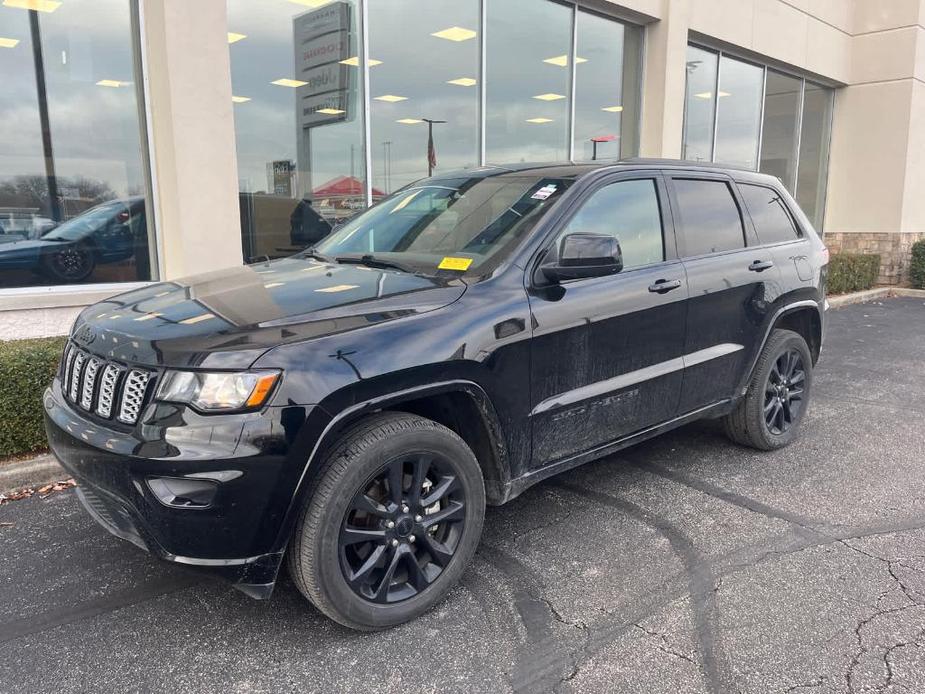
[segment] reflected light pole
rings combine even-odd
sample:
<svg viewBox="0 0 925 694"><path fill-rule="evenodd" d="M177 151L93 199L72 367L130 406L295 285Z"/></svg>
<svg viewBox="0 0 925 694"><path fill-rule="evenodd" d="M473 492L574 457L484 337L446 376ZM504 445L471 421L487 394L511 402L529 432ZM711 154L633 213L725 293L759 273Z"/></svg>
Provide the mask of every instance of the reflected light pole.
<svg viewBox="0 0 925 694"><path fill-rule="evenodd" d="M57 222L63 222L63 217L58 193L49 120L48 111L44 63L38 14L37 10L29 10L29 16L32 46L34 62L44 159L51 217Z"/></svg>
<svg viewBox="0 0 925 694"><path fill-rule="evenodd" d="M390 182L391 170L391 149L392 141L388 140L382 142L384 152L383 167L383 175L386 195L390 194L391 190Z"/></svg>

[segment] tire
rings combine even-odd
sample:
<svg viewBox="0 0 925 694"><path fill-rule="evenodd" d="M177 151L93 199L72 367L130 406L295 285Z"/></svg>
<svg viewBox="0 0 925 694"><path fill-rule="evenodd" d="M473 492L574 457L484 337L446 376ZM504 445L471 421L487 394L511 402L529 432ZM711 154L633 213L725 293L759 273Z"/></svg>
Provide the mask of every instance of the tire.
<svg viewBox="0 0 925 694"><path fill-rule="evenodd" d="M803 337L791 330L775 329L769 338L756 364L745 395L739 401L732 412L723 419L727 436L734 442L761 450L773 450L788 445L797 437L799 428L808 406L812 387L812 359L810 351ZM794 369L788 377L785 373L792 365ZM788 354L793 361L787 362Z"/></svg>
<svg viewBox="0 0 925 694"><path fill-rule="evenodd" d="M436 422L407 413L384 412L372 416L347 429L330 451L317 475L314 491L301 508L287 557L289 571L299 591L324 614L349 628L366 631L385 629L416 618L437 603L458 581L475 552L481 533L486 505L482 471L470 448L455 433ZM399 480L400 493L393 494L393 479ZM391 580L383 580L390 569ZM355 540L368 535L372 540ZM445 488L444 495L432 501Z"/></svg>
<svg viewBox="0 0 925 694"><path fill-rule="evenodd" d="M50 280L57 283L77 283L86 280L94 271L96 264L96 259L92 249L82 244L65 244L62 248L46 253L41 257L40 264L41 273Z"/></svg>

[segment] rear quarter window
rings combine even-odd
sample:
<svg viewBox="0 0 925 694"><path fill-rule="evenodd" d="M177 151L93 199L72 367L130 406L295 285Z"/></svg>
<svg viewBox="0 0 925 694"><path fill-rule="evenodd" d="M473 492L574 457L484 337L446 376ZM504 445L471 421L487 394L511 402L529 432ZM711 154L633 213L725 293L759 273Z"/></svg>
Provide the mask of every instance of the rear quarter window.
<svg viewBox="0 0 925 694"><path fill-rule="evenodd" d="M739 184L739 188L761 244L788 242L800 238L801 234L795 225L780 196L775 190L767 187L749 184Z"/></svg>
<svg viewBox="0 0 925 694"><path fill-rule="evenodd" d="M701 179L672 179L678 209L682 238L686 257L690 257L744 248L745 244L741 214L728 183L724 181Z"/></svg>

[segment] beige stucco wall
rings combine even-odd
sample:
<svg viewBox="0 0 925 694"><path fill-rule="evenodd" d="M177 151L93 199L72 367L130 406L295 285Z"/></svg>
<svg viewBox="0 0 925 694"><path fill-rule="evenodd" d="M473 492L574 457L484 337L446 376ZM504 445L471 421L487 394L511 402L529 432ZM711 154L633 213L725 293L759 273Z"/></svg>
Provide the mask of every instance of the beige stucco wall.
<svg viewBox="0 0 925 694"><path fill-rule="evenodd" d="M151 128L151 150L157 184L156 202L161 250L161 279L170 279L242 263L236 156L225 0L141 0L144 20L143 44L147 63Z"/></svg>
<svg viewBox="0 0 925 694"><path fill-rule="evenodd" d="M838 91L833 128L825 227L826 233L887 233L922 234L925 229L925 84L925 0L892 0L888 2L854 2L850 80L848 85ZM906 243L895 246L905 250Z"/></svg>

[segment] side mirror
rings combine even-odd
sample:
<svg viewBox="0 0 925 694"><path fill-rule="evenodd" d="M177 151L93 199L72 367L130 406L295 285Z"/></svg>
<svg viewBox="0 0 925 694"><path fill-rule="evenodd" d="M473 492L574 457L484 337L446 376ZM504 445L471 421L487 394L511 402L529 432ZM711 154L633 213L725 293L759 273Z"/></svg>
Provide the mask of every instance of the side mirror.
<svg viewBox="0 0 925 694"><path fill-rule="evenodd" d="M588 233L573 233L562 238L557 259L549 264L541 266L542 273L548 281L556 283L566 280L588 278L615 274L623 270L622 252L618 241L614 236Z"/></svg>

